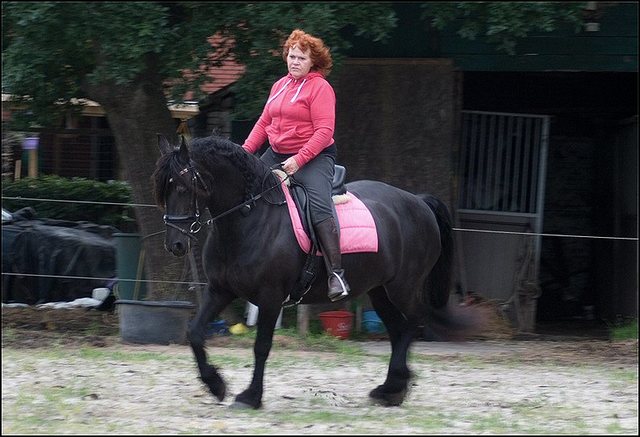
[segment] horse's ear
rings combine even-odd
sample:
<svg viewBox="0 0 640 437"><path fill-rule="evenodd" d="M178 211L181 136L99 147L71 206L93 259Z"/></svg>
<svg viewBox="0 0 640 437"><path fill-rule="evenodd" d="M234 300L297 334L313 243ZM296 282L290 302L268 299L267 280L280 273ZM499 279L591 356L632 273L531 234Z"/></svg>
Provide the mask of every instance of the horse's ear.
<svg viewBox="0 0 640 437"><path fill-rule="evenodd" d="M158 145L161 155L164 155L172 151L172 147L167 139L164 135L158 133L157 135L158 139Z"/></svg>
<svg viewBox="0 0 640 437"><path fill-rule="evenodd" d="M179 153L181 158L185 161L189 161L189 152L187 146L186 141L184 136L181 136L181 143Z"/></svg>

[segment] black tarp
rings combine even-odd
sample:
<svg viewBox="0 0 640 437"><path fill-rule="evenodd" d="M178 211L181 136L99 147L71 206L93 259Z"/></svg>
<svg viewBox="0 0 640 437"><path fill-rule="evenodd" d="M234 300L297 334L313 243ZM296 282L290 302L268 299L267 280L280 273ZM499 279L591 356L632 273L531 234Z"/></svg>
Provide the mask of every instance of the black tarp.
<svg viewBox="0 0 640 437"><path fill-rule="evenodd" d="M13 219L2 224L2 302L17 302L31 304L54 301L70 301L84 297L91 297L93 288L106 287L116 275L116 248L111 235L118 230L110 226L104 226L91 223L35 218L35 212L30 207L13 213ZM90 279L78 279L73 277L92 278Z"/></svg>

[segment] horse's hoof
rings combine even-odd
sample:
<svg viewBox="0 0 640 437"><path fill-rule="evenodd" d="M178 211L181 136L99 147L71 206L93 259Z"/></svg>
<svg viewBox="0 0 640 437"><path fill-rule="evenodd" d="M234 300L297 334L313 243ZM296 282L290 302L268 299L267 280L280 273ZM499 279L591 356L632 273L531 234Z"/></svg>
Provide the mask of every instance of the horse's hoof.
<svg viewBox="0 0 640 437"><path fill-rule="evenodd" d="M374 389L369 393L369 397L375 400L379 400L383 399L384 395L384 385L380 385Z"/></svg>
<svg viewBox="0 0 640 437"><path fill-rule="evenodd" d="M390 393L384 392L384 387L381 385L376 388L369 393L369 396L374 404L388 407L393 406L400 406L403 402L407 394L407 390L405 389L395 393Z"/></svg>
<svg viewBox="0 0 640 437"><path fill-rule="evenodd" d="M238 401L236 401L230 405L231 410L232 409L258 409L262 406L260 404L256 407L246 403Z"/></svg>
<svg viewBox="0 0 640 437"><path fill-rule="evenodd" d="M253 390L249 388L236 396L234 401L233 408L246 409L257 409L261 408L262 404L261 400L262 396L261 390L259 394L257 390Z"/></svg>
<svg viewBox="0 0 640 437"><path fill-rule="evenodd" d="M205 384L208 388L211 393L221 402L223 401L226 395L226 385L222 379L217 375L213 376L215 377L200 378Z"/></svg>
<svg viewBox="0 0 640 437"><path fill-rule="evenodd" d="M226 386L223 386L221 390L217 390L217 392L213 392L213 389L212 392L217 399L221 402L223 401L226 396Z"/></svg>
<svg viewBox="0 0 640 437"><path fill-rule="evenodd" d="M402 390L401 392L388 394L385 396L386 406L400 406L403 402L406 396L407 392L407 390Z"/></svg>

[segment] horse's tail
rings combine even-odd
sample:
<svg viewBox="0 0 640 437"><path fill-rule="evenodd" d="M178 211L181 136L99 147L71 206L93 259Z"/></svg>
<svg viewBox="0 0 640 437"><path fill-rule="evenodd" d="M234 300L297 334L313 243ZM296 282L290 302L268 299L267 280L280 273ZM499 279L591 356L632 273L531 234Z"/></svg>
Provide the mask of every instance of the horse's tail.
<svg viewBox="0 0 640 437"><path fill-rule="evenodd" d="M425 300L431 308L440 308L445 307L449 299L450 289L452 281L454 246L452 223L451 216L446 205L436 197L428 194L423 194L419 196L429 207L434 213L436 217L440 232L441 251L440 256L429 275L427 286L425 290L426 295Z"/></svg>
<svg viewBox="0 0 640 437"><path fill-rule="evenodd" d="M441 340L462 340L473 334L477 334L485 327L488 320L488 314L485 309L473 306L464 306L451 303L449 299L452 281L454 254L454 244L452 222L451 216L447 207L443 202L434 196L427 194L423 194L419 196L430 208L435 214L440 231L441 249L441 254L429 275L424 293L427 310L425 322L429 336ZM425 328L425 336L427 336L427 330Z"/></svg>

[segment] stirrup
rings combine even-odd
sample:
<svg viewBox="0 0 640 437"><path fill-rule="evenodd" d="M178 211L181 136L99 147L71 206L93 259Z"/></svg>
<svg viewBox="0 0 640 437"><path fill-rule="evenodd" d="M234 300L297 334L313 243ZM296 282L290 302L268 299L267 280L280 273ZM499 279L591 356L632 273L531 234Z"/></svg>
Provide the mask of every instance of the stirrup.
<svg viewBox="0 0 640 437"><path fill-rule="evenodd" d="M339 274L334 271L331 274L334 276L339 280L342 290L339 294L334 294L328 293L328 297L332 302L336 302L348 296L349 294L349 289L345 281L341 278ZM329 283L331 279L331 276L328 281Z"/></svg>
<svg viewBox="0 0 640 437"><path fill-rule="evenodd" d="M341 300L349 295L349 293L345 290L343 290L340 294L331 296L332 295L328 295L328 296L331 301L332 302L336 302Z"/></svg>

